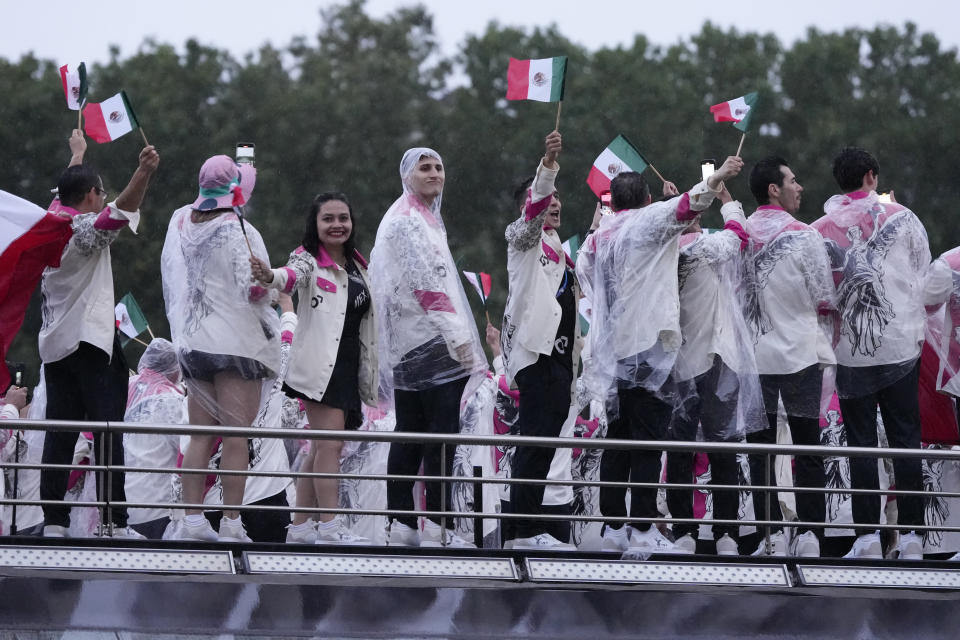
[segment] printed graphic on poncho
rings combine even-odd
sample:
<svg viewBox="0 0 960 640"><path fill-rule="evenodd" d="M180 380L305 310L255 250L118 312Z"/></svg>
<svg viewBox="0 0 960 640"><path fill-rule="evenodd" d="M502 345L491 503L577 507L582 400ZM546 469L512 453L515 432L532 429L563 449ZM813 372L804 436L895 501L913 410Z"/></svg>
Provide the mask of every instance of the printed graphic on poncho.
<svg viewBox="0 0 960 640"><path fill-rule="evenodd" d="M885 292L883 264L887 253L900 234L902 224L910 218L900 214L879 227L875 216L872 233L864 240L862 228L858 225L848 227L846 237L851 244L847 247L842 247L834 240L826 238L825 242L833 270L842 276L837 288L838 307L841 315L840 334L851 341L851 356L857 354L872 356L880 348L885 327L897 316Z"/></svg>
<svg viewBox="0 0 960 640"><path fill-rule="evenodd" d="M950 509L948 499L936 494L943 490L943 470L944 460L931 460L923 459L922 466L923 490L929 494L924 497L924 523L929 526L941 526L946 524L950 516ZM939 547L943 541L943 532L939 530L927 530L922 533L925 547Z"/></svg>
<svg viewBox="0 0 960 640"><path fill-rule="evenodd" d="M572 477L573 481L599 481L599 472L602 453L601 449L577 448L572 451ZM572 507L572 515L599 515L599 488L594 486L574 485L574 497ZM574 437L585 438L605 438L607 427L605 415L601 412L599 417L589 420L578 417L574 429ZM573 543L579 546L582 540L584 529L590 524L582 521L573 521L572 528Z"/></svg>
<svg viewBox="0 0 960 640"><path fill-rule="evenodd" d="M754 336L754 344L758 342L759 338L772 330L773 326L765 307L763 291L767 285L771 273L778 264L788 256L804 249L803 235L795 233L782 233L771 241L761 246L755 251L753 260L744 260L742 272L744 299L744 316L748 326Z"/></svg>
<svg viewBox="0 0 960 640"><path fill-rule="evenodd" d="M833 489L842 489L851 487L849 458L841 456L828 456L823 459L826 487ZM826 424L821 424L820 441L821 446L838 447L847 447L846 433L840 412L835 409L829 409L821 420L825 420ZM826 496L827 521L831 522L836 521L841 512L841 507L851 499L850 494L831 493Z"/></svg>

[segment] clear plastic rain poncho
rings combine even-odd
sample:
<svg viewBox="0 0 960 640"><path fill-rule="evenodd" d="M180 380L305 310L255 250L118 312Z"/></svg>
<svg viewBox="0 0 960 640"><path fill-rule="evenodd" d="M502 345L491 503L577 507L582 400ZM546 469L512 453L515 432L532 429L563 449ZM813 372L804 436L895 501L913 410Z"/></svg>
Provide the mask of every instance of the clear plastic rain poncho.
<svg viewBox="0 0 960 640"><path fill-rule="evenodd" d="M178 384L181 376L176 351L170 341L156 337L150 343L138 363L138 374L129 379L127 408L123 419L128 422L174 425L187 423L186 397ZM123 438L125 462L128 466L144 468L175 467L180 453L179 436L170 434L124 433ZM173 474L166 474L128 472L125 477L125 493L130 502L173 502L175 498ZM147 508L129 508L132 523L142 523L169 516L169 509Z"/></svg>
<svg viewBox="0 0 960 640"><path fill-rule="evenodd" d="M403 194L392 204L381 221L372 253L369 273L378 326L381 397L392 407L394 389L423 390L468 376L472 378L463 397L467 399L486 373L487 363L475 322L464 291L458 270L450 252L440 209L441 199L439 194L429 208L420 200L410 186L410 178L421 157L441 158L436 152L427 148L412 148L404 154L400 167Z"/></svg>
<svg viewBox="0 0 960 640"><path fill-rule="evenodd" d="M713 233L698 232L682 235L680 242L679 275L680 324L683 338L674 370L676 385L690 387L689 393L696 395L695 405L684 405L675 424L692 424L694 429L674 431L673 438L691 440L696 435L694 419L699 416L704 439L715 441L741 440L744 434L767 429L768 425L755 359L753 343L744 319L738 293L745 254L741 251L742 239L733 230L726 229Z"/></svg>
<svg viewBox="0 0 960 640"><path fill-rule="evenodd" d="M191 206L186 206L174 212L169 225L161 258L164 297L173 343L179 359L190 398L198 403L213 417L221 414L211 383L215 372L228 371L247 380L265 379L273 376L280 366L280 345L275 313L270 304L269 292L251 282L248 247L236 213L227 211L212 219L197 223L191 221ZM259 232L247 221L246 234L255 255L266 262L268 255Z"/></svg>
<svg viewBox="0 0 960 640"><path fill-rule="evenodd" d="M927 300L928 304L946 301L943 309L938 309L929 322L927 335L928 341L935 349L939 357L939 367L936 386L937 390L960 398L960 378L957 374L960 370L960 247L948 251L931 265L931 272L940 272L942 276L949 279L949 287L945 293Z"/></svg>
<svg viewBox="0 0 960 640"><path fill-rule="evenodd" d="M836 361L831 344L833 331L830 316L836 307L834 284L822 238L815 230L780 208L765 206L760 208L747 219L746 230L750 238L747 259L742 262L741 300L748 333L754 344L757 367L760 374L774 376L794 374L814 366L832 367ZM818 418L825 385L808 382L821 376L810 377L800 376L784 380L781 384L790 384L789 394L781 387L780 394L789 398L789 414L800 417ZM773 414L778 403L775 385L766 399L767 410ZM832 380L825 370L822 380ZM832 395L832 388L825 392Z"/></svg>
<svg viewBox="0 0 960 640"><path fill-rule="evenodd" d="M839 334L835 350L838 363L837 387L840 398L858 397L871 394L892 384L911 371L915 365L924 339L926 316L924 305L926 275L931 259L927 236L922 224L912 211L896 203L880 203L876 192L832 196L824 205L825 215L812 225L824 236L836 285Z"/></svg>
<svg viewBox="0 0 960 640"><path fill-rule="evenodd" d="M593 366L587 369L587 384L595 398L609 398L607 409L611 418L618 414L616 399L617 388L644 388L677 409L684 403L672 382L668 384L682 341L679 322L678 287L679 237L695 216L690 204L694 196L700 201L695 210L703 210L713 199L700 184L688 193L638 209L623 211L611 216L604 216L592 240L593 255L584 262L583 272L592 295L591 345Z"/></svg>

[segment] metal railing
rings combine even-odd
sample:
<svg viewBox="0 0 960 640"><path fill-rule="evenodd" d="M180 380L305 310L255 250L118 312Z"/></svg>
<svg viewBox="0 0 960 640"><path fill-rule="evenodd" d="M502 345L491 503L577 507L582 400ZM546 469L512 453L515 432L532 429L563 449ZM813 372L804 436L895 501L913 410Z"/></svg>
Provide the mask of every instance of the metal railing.
<svg viewBox="0 0 960 640"><path fill-rule="evenodd" d="M39 464L16 461L0 463L0 469L14 471L14 496L19 470L55 469L102 473L100 496L94 502L0 498L0 505L12 505L14 531L17 506L61 504L72 507L93 507L102 510L101 522L112 522L113 508L142 508L297 512L313 514L347 514L360 516L421 517L439 518L445 536L448 519L564 521L568 522L655 523L753 526L765 529L769 544L769 528L800 527L848 529L857 528L900 530L908 527L900 524L863 524L844 522L771 521L770 517L773 492L853 495L857 494L960 498L960 492L888 489L825 488L771 485L770 476L775 455L830 457L909 458L929 460L960 461L960 452L948 449L909 449L758 444L722 442L643 441L596 438L552 438L506 435L403 433L388 431L344 431L139 423L41 420L7 420L2 427L23 431L29 430L174 435L208 435L227 437L435 444L440 444L441 468L445 470L449 447L464 445L485 446L525 446L595 450L650 450L671 452L763 455L767 475L762 484L723 485L719 484L618 482L580 479L548 480L499 477L407 475L270 471L196 469L113 465L112 438L101 437L101 451L97 452L97 464ZM446 490L442 491L440 511L279 506L275 505L179 503L116 501L111 494L110 475L117 472L175 474L230 475L325 479L470 483L482 493L487 485L534 485L631 489L646 488L709 491L759 491L765 494L765 518L729 520L711 518L641 517L568 514L487 513L476 510L484 501L474 494L474 512L449 511ZM909 528L919 533L927 531L960 532L960 526L910 524Z"/></svg>

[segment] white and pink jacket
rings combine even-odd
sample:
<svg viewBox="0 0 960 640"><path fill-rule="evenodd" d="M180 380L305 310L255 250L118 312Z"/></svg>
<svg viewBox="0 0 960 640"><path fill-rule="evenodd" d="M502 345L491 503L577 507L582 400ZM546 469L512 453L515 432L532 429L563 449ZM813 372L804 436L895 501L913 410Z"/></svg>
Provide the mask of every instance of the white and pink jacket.
<svg viewBox="0 0 960 640"><path fill-rule="evenodd" d="M290 255L287 266L273 270L274 278L269 286L291 295L295 289L299 292L297 332L292 337L291 354L285 381L291 387L318 401L322 399L335 366L349 300L348 272L336 264L321 246L316 258L300 246ZM373 305L371 304L360 325L360 352L359 389L361 401L371 406L376 406L378 381L377 374L377 344ZM358 251L352 257L368 289L367 262Z"/></svg>
<svg viewBox="0 0 960 640"><path fill-rule="evenodd" d="M87 342L112 356L115 329L114 302L114 289L111 263L110 246L127 225L135 234L139 223L140 213L120 210L113 201L98 213L81 213L55 199L47 210L51 213L71 216L73 234L63 253L59 267L49 267L44 270L41 285L41 301L42 324L38 341L41 360L46 363L59 361L76 351L80 342Z"/></svg>
<svg viewBox="0 0 960 640"><path fill-rule="evenodd" d="M555 296L567 269L574 270L574 262L566 255L556 229L544 225L544 218L551 201L558 169L546 169L541 163L520 217L506 228L509 291L501 331L501 344L508 383L514 385L514 376L524 368L536 362L540 355L550 355L553 350L557 332L561 321L561 308ZM573 350L574 380L582 340L578 321L575 325ZM574 288L576 298L579 290Z"/></svg>

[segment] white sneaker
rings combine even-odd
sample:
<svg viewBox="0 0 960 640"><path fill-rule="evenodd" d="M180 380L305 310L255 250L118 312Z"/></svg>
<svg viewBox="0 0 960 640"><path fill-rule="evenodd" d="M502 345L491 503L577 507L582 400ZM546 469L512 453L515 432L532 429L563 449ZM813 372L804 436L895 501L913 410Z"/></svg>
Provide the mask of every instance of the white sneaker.
<svg viewBox="0 0 960 640"><path fill-rule="evenodd" d="M513 549L552 551L576 551L576 546L559 540L547 533L544 533L525 538L518 538L514 540Z"/></svg>
<svg viewBox="0 0 960 640"><path fill-rule="evenodd" d="M126 539L143 540L148 539L144 535L132 528L128 526L126 527L113 527L111 532L108 528L105 532L106 536L121 539Z"/></svg>
<svg viewBox="0 0 960 640"><path fill-rule="evenodd" d="M791 545L792 551L791 555L795 557L808 558L820 558L820 543L815 533L810 530L794 538Z"/></svg>
<svg viewBox="0 0 960 640"><path fill-rule="evenodd" d="M882 559L882 547L878 533L871 533L863 535L857 537L851 549L847 554L843 556L846 559Z"/></svg>
<svg viewBox="0 0 960 640"><path fill-rule="evenodd" d="M686 534L674 541L674 548L673 552L678 554L691 555L696 553L696 548L697 540L690 534Z"/></svg>
<svg viewBox="0 0 960 640"><path fill-rule="evenodd" d="M342 519L336 517L335 524L326 526L323 522L319 523L316 529L315 540L315 544L348 545L370 545L370 539L355 534L344 524Z"/></svg>
<svg viewBox="0 0 960 640"><path fill-rule="evenodd" d="M655 525L651 525L647 531L641 531L630 525L630 535L629 551L636 551L646 553L676 553L675 545L660 533L659 529Z"/></svg>
<svg viewBox="0 0 960 640"><path fill-rule="evenodd" d="M174 539L179 540L194 540L208 542L214 542L218 541L218 535L206 518L203 518L199 524L191 524L185 517L181 525L175 535Z"/></svg>
<svg viewBox="0 0 960 640"><path fill-rule="evenodd" d="M312 519L296 525L292 524L287 526L287 532L285 542L291 544L311 544L315 543L317 538L316 523Z"/></svg>
<svg viewBox="0 0 960 640"><path fill-rule="evenodd" d="M616 529L607 525L604 525L602 536L602 551L621 552L626 551L629 547L629 538L626 525Z"/></svg>
<svg viewBox="0 0 960 640"><path fill-rule="evenodd" d="M785 535L783 531L778 531L770 535L770 550L768 551L765 537L761 540L757 548L751 555L754 556L773 556L782 557L787 555L787 543Z"/></svg>
<svg viewBox="0 0 960 640"><path fill-rule="evenodd" d="M901 534L899 544L895 547L898 553L897 557L901 560L923 560L923 545L921 536L913 532Z"/></svg>
<svg viewBox="0 0 960 640"><path fill-rule="evenodd" d="M222 542L236 542L249 543L253 541L247 535L244 527L240 518L233 520L223 517L220 522L218 540Z"/></svg>
<svg viewBox="0 0 960 640"><path fill-rule="evenodd" d="M464 539L455 533L450 529L446 529L445 537L441 538L441 526L429 520L426 520L422 534L421 533L420 547L472 548L476 548L475 544ZM516 549L516 540L514 547Z"/></svg>
<svg viewBox="0 0 960 640"><path fill-rule="evenodd" d="M388 546L396 546L419 547L421 540L419 532L415 529L398 521L394 518L387 528L387 533L386 540Z"/></svg>
<svg viewBox="0 0 960 640"><path fill-rule="evenodd" d="M728 534L724 534L720 539L716 541L716 552L718 556L734 556L739 555L738 545L737 541L731 538Z"/></svg>
<svg viewBox="0 0 960 640"><path fill-rule="evenodd" d="M68 538L70 537L67 527L56 525L45 525L43 528L43 537Z"/></svg>

